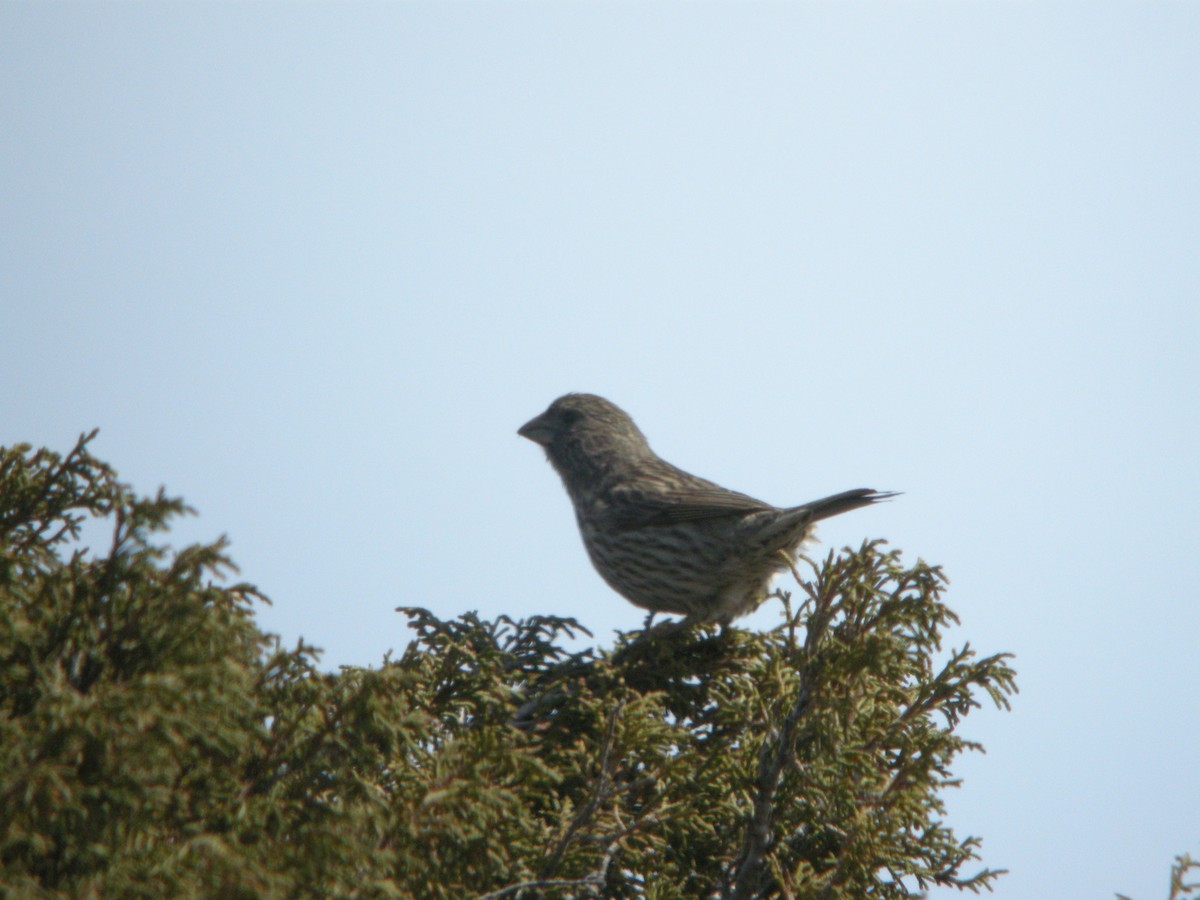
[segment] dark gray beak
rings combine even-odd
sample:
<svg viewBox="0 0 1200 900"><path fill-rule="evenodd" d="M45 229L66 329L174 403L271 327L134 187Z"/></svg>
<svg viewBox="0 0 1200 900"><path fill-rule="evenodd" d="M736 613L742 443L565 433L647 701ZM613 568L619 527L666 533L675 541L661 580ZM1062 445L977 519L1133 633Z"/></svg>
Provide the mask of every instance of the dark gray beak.
<svg viewBox="0 0 1200 900"><path fill-rule="evenodd" d="M518 429L517 434L543 446L547 446L552 442L553 432L546 420L546 414L544 413L526 423Z"/></svg>

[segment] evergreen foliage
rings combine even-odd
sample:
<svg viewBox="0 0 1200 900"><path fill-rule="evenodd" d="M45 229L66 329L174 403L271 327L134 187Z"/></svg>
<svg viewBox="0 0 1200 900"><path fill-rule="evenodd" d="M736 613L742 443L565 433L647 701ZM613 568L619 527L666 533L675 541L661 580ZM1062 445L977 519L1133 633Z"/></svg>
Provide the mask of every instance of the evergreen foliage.
<svg viewBox="0 0 1200 900"><path fill-rule="evenodd" d="M1190 855L1185 853L1176 857L1170 872L1170 879L1168 900L1183 900L1187 898L1200 897L1200 881L1185 881L1189 873L1200 872L1200 860L1193 859ZM1117 900L1131 900L1125 894L1117 894Z"/></svg>
<svg viewBox="0 0 1200 900"><path fill-rule="evenodd" d="M0 451L0 897L306 897L523 898L600 896L617 898L910 897L933 885L988 888L1000 872L975 868L980 842L957 837L943 822L943 790L956 784L950 767L960 752L982 748L957 734L962 719L984 699L1005 708L1016 684L1006 656L942 647L943 632L956 618L941 600L945 580L940 570L873 543L824 559L779 628L763 633L708 628L649 638L640 632L621 635L610 650L567 651L581 624L558 617L440 620L424 609L404 608L416 640L376 667L321 672L311 646L284 648L254 625L254 587L234 582L224 540L172 551L160 537L186 506L164 494L140 497L88 452L88 434L66 456L21 445ZM99 554L78 547L80 527L95 516L112 524L112 544Z"/></svg>

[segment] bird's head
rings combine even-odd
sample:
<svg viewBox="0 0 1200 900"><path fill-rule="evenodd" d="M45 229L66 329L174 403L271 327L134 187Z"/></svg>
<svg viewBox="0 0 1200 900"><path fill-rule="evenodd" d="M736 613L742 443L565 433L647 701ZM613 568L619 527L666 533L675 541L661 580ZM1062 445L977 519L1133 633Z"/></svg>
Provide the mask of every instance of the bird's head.
<svg viewBox="0 0 1200 900"><path fill-rule="evenodd" d="M558 398L545 411L522 426L517 433L543 447L551 463L563 478L568 490L573 493L585 483L594 483L608 475L619 474L623 467L653 455L644 436L628 414L611 402L597 395L578 393L571 393Z"/></svg>

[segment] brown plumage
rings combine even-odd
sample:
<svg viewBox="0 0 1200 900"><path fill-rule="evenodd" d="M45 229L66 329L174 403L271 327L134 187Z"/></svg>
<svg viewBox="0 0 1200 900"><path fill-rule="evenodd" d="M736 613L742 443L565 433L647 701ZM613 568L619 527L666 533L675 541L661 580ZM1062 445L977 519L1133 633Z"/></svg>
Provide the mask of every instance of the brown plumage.
<svg viewBox="0 0 1200 900"><path fill-rule="evenodd" d="M683 614L685 622L727 622L751 611L765 598L770 580L786 568L798 547L810 536L817 521L891 497L894 493L855 489L791 508L778 508L683 471L657 456L629 415L603 397L587 394L566 394L518 430L518 434L540 444L560 476L573 503L582 538L594 566L609 585L634 604L650 611Z"/></svg>

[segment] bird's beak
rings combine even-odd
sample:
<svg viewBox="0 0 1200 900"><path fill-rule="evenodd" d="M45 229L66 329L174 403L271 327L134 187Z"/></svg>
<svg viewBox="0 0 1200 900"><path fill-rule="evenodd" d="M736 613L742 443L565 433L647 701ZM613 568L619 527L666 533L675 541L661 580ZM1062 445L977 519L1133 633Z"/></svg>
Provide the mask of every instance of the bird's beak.
<svg viewBox="0 0 1200 900"><path fill-rule="evenodd" d="M526 423L518 429L517 434L543 446L548 446L552 439L552 433L543 413Z"/></svg>

